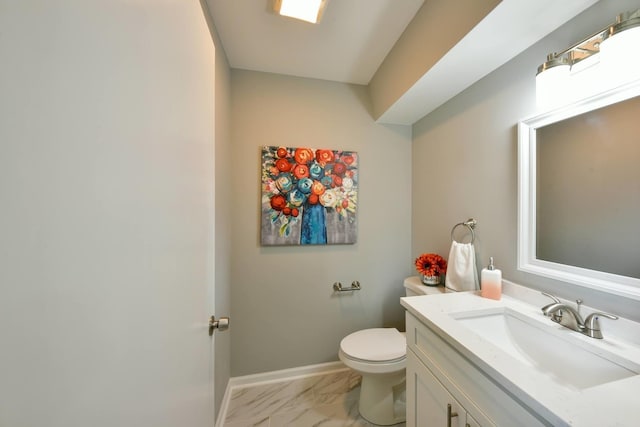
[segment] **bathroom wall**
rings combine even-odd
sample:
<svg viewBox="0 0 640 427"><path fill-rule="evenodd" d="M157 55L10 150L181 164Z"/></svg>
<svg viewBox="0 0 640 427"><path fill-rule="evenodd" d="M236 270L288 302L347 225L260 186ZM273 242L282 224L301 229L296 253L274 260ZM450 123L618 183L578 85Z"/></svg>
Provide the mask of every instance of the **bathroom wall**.
<svg viewBox="0 0 640 427"><path fill-rule="evenodd" d="M234 219L232 230L232 372L235 376L335 361L340 340L350 332L367 327L403 326L403 313L398 298L404 294L403 279L413 273L410 245L411 231L411 127L379 125L372 120L367 87L232 69L231 88L231 119L232 145L230 173L226 181L233 194L230 204ZM318 246L261 247L259 241L260 207L260 149L261 145L304 146L351 150L359 152L360 176L358 224L358 241L355 245ZM348 287L354 279L360 281L363 290L354 293L334 294L331 285L337 281Z"/></svg>
<svg viewBox="0 0 640 427"><path fill-rule="evenodd" d="M638 8L637 1L621 0L602 0L558 30L413 125L412 178L412 256L428 250L447 255L450 247L450 229L456 223L471 217L478 219L477 233L478 269L488 263L489 256L493 256L497 267L502 269L504 278L569 299L582 298L586 304L616 313L640 321L637 302L519 272L516 267L517 217L517 121L535 114L535 76L538 65L544 61L548 52L560 51L612 22L618 13Z"/></svg>

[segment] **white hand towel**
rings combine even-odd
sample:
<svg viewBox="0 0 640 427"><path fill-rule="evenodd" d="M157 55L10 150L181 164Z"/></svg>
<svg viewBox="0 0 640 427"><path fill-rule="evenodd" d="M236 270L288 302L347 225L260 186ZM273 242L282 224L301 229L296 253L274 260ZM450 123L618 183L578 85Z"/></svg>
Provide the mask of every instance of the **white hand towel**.
<svg viewBox="0 0 640 427"><path fill-rule="evenodd" d="M478 282L475 253L474 246L470 243L459 243L453 240L449 255L445 284L445 287L454 291L470 291L479 289Z"/></svg>

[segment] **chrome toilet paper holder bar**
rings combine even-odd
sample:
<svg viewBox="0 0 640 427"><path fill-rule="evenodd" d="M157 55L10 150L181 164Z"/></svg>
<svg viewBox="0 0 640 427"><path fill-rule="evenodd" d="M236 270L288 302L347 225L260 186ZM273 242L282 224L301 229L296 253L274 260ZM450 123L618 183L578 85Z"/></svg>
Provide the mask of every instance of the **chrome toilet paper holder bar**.
<svg viewBox="0 0 640 427"><path fill-rule="evenodd" d="M361 290L361 286L359 282L360 281L353 281L350 288L343 288L341 283L336 281L333 285L333 290L336 292L345 292Z"/></svg>

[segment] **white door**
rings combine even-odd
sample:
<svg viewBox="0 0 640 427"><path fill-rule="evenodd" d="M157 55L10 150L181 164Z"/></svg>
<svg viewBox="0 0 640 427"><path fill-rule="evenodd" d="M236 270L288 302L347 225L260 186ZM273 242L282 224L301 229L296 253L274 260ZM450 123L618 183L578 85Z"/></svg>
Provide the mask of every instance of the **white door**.
<svg viewBox="0 0 640 427"><path fill-rule="evenodd" d="M213 128L214 48L199 2L179 0L154 1L0 0L0 241L0 427L213 426L213 340L209 337L207 322L213 308L214 248L214 175Z"/></svg>

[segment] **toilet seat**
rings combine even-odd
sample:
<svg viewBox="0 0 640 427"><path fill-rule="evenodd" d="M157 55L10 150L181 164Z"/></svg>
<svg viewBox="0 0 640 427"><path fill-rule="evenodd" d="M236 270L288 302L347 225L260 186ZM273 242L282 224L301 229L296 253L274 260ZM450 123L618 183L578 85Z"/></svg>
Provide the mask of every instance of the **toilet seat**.
<svg viewBox="0 0 640 427"><path fill-rule="evenodd" d="M377 364L392 364L403 361L406 357L406 340L404 335L394 328L374 328L357 331L343 338L340 344L340 353L345 357L351 360L364 363Z"/></svg>

